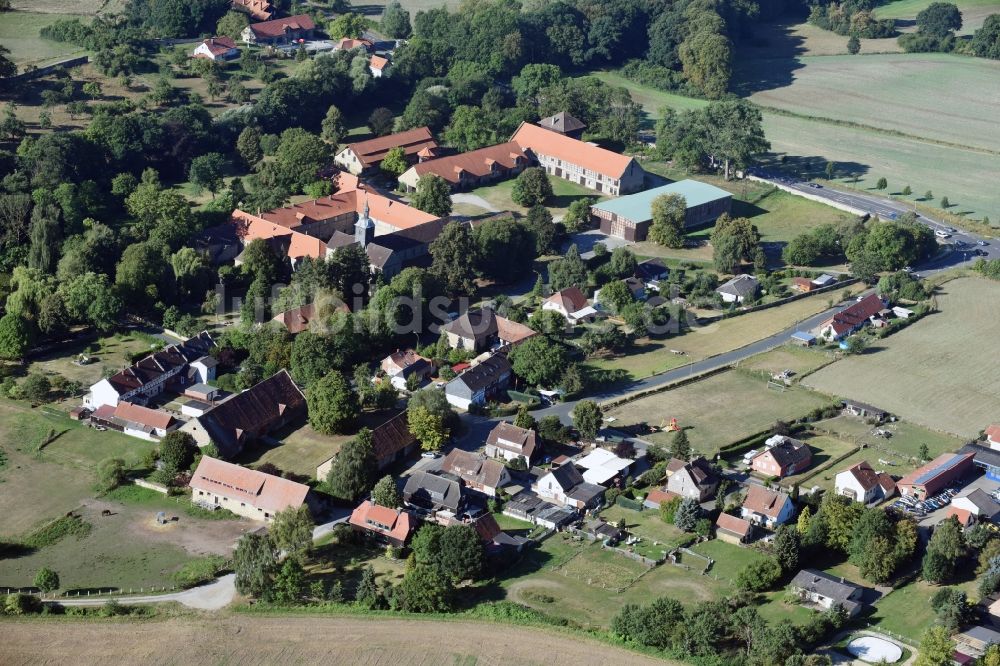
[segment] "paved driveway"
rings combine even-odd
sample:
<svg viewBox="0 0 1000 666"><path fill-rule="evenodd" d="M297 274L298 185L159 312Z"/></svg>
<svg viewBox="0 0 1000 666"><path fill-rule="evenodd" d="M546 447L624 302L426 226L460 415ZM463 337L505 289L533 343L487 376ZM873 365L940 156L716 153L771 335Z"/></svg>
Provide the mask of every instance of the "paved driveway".
<svg viewBox="0 0 1000 666"><path fill-rule="evenodd" d="M105 604L110 598L114 598L125 604L141 604L177 602L187 607L203 610L218 610L230 604L236 596L235 581L235 574L228 574L221 577L212 583L187 590L167 594L139 596L118 597L89 597L77 599L52 599L46 601L55 601L64 606L99 606Z"/></svg>

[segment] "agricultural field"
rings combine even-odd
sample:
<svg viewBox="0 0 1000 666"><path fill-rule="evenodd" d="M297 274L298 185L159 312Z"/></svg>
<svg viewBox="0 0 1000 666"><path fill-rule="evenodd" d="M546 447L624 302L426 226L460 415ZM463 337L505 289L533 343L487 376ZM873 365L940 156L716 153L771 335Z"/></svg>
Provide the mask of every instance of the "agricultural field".
<svg viewBox="0 0 1000 666"><path fill-rule="evenodd" d="M885 339L877 342L865 354L841 360L809 376L804 383L825 393L858 399L878 406L910 422L965 438L973 437L1000 414L1000 376L996 362L1000 357L1000 346L995 335L1000 319L1000 311L990 305L1000 299L1000 284L977 278L961 278L944 283L936 297L940 311Z"/></svg>
<svg viewBox="0 0 1000 666"><path fill-rule="evenodd" d="M989 84L1000 76L1000 61L955 56L948 54L886 54L861 57L848 56L804 57L787 61L747 60L737 69L736 76L752 89L751 100L768 109L775 109L811 118L826 118L902 133L908 136L990 151L1000 150L993 111L1000 102L1000 90ZM773 85L765 79L781 64L791 73L791 82ZM939 102L942 98L949 100L946 117ZM913 94L920 90L935 90L935 95Z"/></svg>
<svg viewBox="0 0 1000 666"><path fill-rule="evenodd" d="M0 43L10 49L12 59L22 71L26 65L40 66L61 58L83 53L83 49L76 45L45 40L40 37L40 30L58 20L66 18L79 18L86 21L86 16L72 14L38 13L27 11L4 12L0 21Z"/></svg>
<svg viewBox="0 0 1000 666"><path fill-rule="evenodd" d="M1000 13L1000 3L995 0L958 0L954 3L961 10L963 22L962 28L958 31L958 35L970 35L981 26L985 18L991 14ZM933 0L896 0L874 8L877 18L892 18L897 19L897 26L906 31L914 29L912 22L918 13L930 4Z"/></svg>
<svg viewBox="0 0 1000 666"><path fill-rule="evenodd" d="M782 331L801 321L826 310L830 298L839 299L840 292L829 294L819 294L769 309L733 317L688 331L680 336L674 336L664 339L643 339L633 345L625 355L610 358L590 360L586 365L605 370L624 370L633 379L646 377L693 361L733 350ZM684 351L684 356L672 354L670 350ZM858 284L850 287L852 293L858 290Z"/></svg>
<svg viewBox="0 0 1000 666"><path fill-rule="evenodd" d="M266 662L391 664L405 666L443 663L461 665L507 663L555 666L576 666L583 663L627 663L639 666L675 666L679 663L650 657L570 632L457 619L441 620L382 617L342 617L232 614L219 616L177 617L146 623L56 621L59 631L53 631L54 623L6 621L1 625L5 640L0 645L0 660L8 663L45 662L157 662L169 654L169 661L179 663L207 661L234 663Z"/></svg>
<svg viewBox="0 0 1000 666"><path fill-rule="evenodd" d="M808 56L846 55L848 38L805 22L797 23L789 22L766 23L755 26L753 39L739 45L737 52L738 59L757 58L767 59ZM902 52L895 37L874 39L861 39L861 54ZM877 13L881 14L880 8Z"/></svg>
<svg viewBox="0 0 1000 666"><path fill-rule="evenodd" d="M829 399L822 395L799 387L791 387L782 392L767 388L766 380L736 371L727 371L697 382L640 399L610 410L607 415L617 419L616 425L622 426L644 423L655 427L675 416L687 432L695 452L708 457L712 456L723 446L766 429L778 420L788 420L800 417L814 409L829 404ZM667 445L673 436L669 433L659 432L645 437L651 442Z"/></svg>

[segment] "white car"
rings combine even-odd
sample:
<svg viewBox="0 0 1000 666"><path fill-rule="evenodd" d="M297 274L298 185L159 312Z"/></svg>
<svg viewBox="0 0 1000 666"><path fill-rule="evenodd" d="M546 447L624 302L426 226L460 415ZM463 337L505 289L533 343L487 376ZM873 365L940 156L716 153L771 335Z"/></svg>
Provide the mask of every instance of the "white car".
<svg viewBox="0 0 1000 666"><path fill-rule="evenodd" d="M424 458L433 459L439 457L440 453L433 451L422 452L421 457Z"/></svg>
<svg viewBox="0 0 1000 666"><path fill-rule="evenodd" d="M935 235L939 238L950 238L951 234L946 231L939 229L934 231Z"/></svg>

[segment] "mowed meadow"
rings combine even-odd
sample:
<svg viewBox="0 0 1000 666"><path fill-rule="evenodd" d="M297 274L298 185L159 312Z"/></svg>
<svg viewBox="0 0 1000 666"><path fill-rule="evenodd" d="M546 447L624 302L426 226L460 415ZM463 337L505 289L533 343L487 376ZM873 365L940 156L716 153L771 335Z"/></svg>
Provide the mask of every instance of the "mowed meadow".
<svg viewBox="0 0 1000 666"><path fill-rule="evenodd" d="M907 420L932 429L968 438L974 437L1000 415L1000 343L995 335L1000 326L1000 284L980 278L961 278L943 284L936 297L940 311L883 340L877 340L865 354L846 358L823 368L804 379L804 384L823 392L852 398L876 405Z"/></svg>

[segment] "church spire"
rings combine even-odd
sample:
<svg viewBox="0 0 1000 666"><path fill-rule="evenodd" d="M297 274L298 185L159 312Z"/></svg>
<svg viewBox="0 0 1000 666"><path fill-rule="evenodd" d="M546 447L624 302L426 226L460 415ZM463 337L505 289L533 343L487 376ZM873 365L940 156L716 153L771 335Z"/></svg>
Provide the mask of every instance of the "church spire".
<svg viewBox="0 0 1000 666"><path fill-rule="evenodd" d="M355 225L355 240L363 249L373 240L374 236L375 225L370 217L370 209L367 194L366 192L363 210Z"/></svg>

